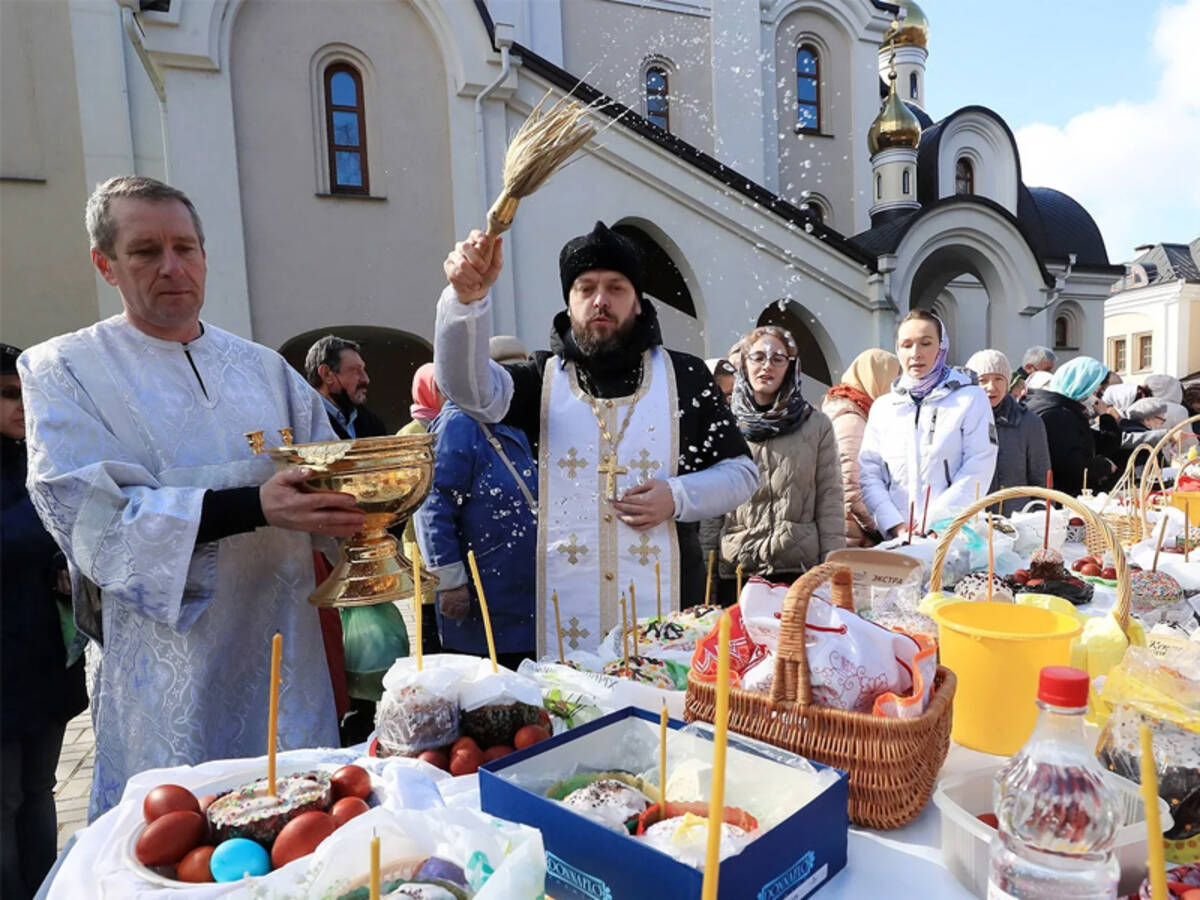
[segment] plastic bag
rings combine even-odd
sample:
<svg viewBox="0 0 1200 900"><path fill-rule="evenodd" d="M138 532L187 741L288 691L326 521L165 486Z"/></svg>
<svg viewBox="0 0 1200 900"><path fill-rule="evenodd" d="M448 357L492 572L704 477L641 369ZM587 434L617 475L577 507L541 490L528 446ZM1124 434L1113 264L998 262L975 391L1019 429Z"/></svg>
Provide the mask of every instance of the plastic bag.
<svg viewBox="0 0 1200 900"><path fill-rule="evenodd" d="M515 734L522 726L539 723L542 706L541 688L535 680L500 666L493 672L490 660L479 660L475 670L461 683L459 692L460 718L459 724L463 734L472 737L482 749L500 745L511 746Z"/></svg>
<svg viewBox="0 0 1200 900"><path fill-rule="evenodd" d="M1119 665L1108 674L1100 696L1114 708L1100 735L1096 755L1111 771L1140 784L1140 751L1139 724L1149 724L1152 735L1160 796L1169 803L1175 825L1164 835L1170 841L1189 840L1200 834L1200 644L1184 641L1163 641L1155 647L1130 647Z"/></svg>
<svg viewBox="0 0 1200 900"><path fill-rule="evenodd" d="M539 900L545 889L545 854L540 832L531 827L500 820L475 810L447 808L421 812L374 809L351 820L320 844L308 863L306 879L295 897L342 897L367 887L370 866L369 849L373 836L380 839L381 894L387 895L405 881L443 881L468 890L475 900Z"/></svg>
<svg viewBox="0 0 1200 900"><path fill-rule="evenodd" d="M383 677L396 660L409 655L409 642L407 629L400 611L392 602L347 608L340 610L348 690L352 697L376 701L381 699Z"/></svg>
<svg viewBox="0 0 1200 900"><path fill-rule="evenodd" d="M517 672L534 680L541 688L542 704L551 717L552 730L556 734L593 720L616 709L613 698L614 678L593 672L587 672L552 662L537 662L527 659L521 662Z"/></svg>
<svg viewBox="0 0 1200 900"><path fill-rule="evenodd" d="M376 711L376 731L381 751L391 755L413 756L424 750L447 746L459 737L459 689L464 678L477 667L479 660L474 657L440 654L424 656L422 669L418 671L415 658L406 658L396 661L383 678L384 691Z"/></svg>

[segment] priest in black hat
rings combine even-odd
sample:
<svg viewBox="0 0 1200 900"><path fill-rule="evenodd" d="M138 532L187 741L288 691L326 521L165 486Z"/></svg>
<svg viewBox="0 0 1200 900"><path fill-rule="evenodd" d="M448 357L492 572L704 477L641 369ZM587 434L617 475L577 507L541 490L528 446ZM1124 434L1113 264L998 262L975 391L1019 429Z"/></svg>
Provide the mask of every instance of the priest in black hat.
<svg viewBox="0 0 1200 900"><path fill-rule="evenodd" d="M654 307L642 294L643 266L637 246L599 221L591 233L567 241L558 260L566 310L553 317L549 352L537 352L531 361L502 366L489 360L490 290L502 266L502 241L476 231L455 246L443 265L449 284L438 302L434 352L437 384L458 406L483 423L504 422L524 429L539 461L539 506L537 628L539 654L556 647L556 628L551 594L559 595L563 643L568 649L593 650L621 620L620 597L635 589L641 618L654 612L659 591L664 611L699 604L704 598L704 570L696 530L698 521L724 514L750 497L759 479L748 449L702 359L664 347ZM476 554L505 551L502 546L476 549Z"/></svg>

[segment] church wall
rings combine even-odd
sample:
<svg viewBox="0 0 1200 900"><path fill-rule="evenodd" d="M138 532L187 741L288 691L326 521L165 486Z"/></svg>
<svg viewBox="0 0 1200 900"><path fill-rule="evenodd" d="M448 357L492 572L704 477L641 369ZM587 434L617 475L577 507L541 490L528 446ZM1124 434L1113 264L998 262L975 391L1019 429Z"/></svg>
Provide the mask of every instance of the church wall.
<svg viewBox="0 0 1200 900"><path fill-rule="evenodd" d="M230 63L254 339L275 348L297 333L338 321L397 328L431 339L435 300L445 283L440 264L454 240L446 75L433 35L407 0L380 0L349 5L338 0L308 0L302 17L288 14L288 3L246 0L234 25ZM371 197L317 196L316 153L310 63L320 47L333 40L348 45L369 59L373 71L364 79Z"/></svg>
<svg viewBox="0 0 1200 900"><path fill-rule="evenodd" d="M778 128L776 133L779 172L778 193L798 206L804 190L819 192L832 205L831 225L844 233L855 233L853 163L866 154L865 147L855 143L853 73L859 66L855 55L857 48L841 25L817 11L801 9L789 14L777 25L774 43L776 80L775 101ZM815 43L820 51L821 134L796 135L793 130L797 120L796 103L796 52L799 45L807 40ZM873 109L866 120L868 125L874 114Z"/></svg>
<svg viewBox="0 0 1200 900"><path fill-rule="evenodd" d="M644 72L648 58L664 58L670 62L669 84L670 98L669 124L671 132L709 154L713 153L712 114L712 83L710 22L707 16L683 14L608 0L566 0L562 6L564 68L640 113L645 114Z"/></svg>
<svg viewBox="0 0 1200 900"><path fill-rule="evenodd" d="M85 180L79 104L76 89L71 28L67 4L25 0L4 0L0 5L0 199L0 333L5 342L24 347L95 322L98 316L97 294L89 260L88 242L83 222L83 209L88 187Z"/></svg>
<svg viewBox="0 0 1200 900"><path fill-rule="evenodd" d="M564 308L556 260L561 246L569 237L589 231L597 218L609 224L625 218L650 223L667 239L673 259L683 272L698 313L698 320L689 322L673 311L663 315L667 345L705 356L723 355L732 343L752 327L765 307L782 299L795 299L814 315L833 346L826 360L834 378L854 355L872 345L871 313L868 308L866 270L780 219L763 213L743 198L655 146L615 128L606 134L604 151L585 155L550 180L537 194L523 202L512 231L506 238L506 263L513 271L518 336L532 349L546 348L551 317ZM519 93L535 96L542 86L525 76Z"/></svg>

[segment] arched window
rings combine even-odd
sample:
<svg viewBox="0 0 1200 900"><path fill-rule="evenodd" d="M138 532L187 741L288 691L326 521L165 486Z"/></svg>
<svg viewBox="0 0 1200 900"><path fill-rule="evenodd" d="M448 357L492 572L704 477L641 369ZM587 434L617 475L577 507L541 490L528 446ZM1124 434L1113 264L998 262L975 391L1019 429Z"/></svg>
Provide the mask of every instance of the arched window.
<svg viewBox="0 0 1200 900"><path fill-rule="evenodd" d="M974 170L972 162L967 157L961 157L956 161L955 176L955 193L961 195L971 195L975 194L974 185Z"/></svg>
<svg viewBox="0 0 1200 900"><path fill-rule="evenodd" d="M917 73L915 71L910 72L909 81L910 99L919 100L918 93L918 78Z"/></svg>
<svg viewBox="0 0 1200 900"><path fill-rule="evenodd" d="M1064 315L1060 315L1055 318L1054 327L1054 344L1055 348L1065 348L1070 346L1069 339L1069 318Z"/></svg>
<svg viewBox="0 0 1200 900"><path fill-rule="evenodd" d="M820 223L824 223L825 217L825 212L822 206L815 202L809 201L805 209L808 216L813 220Z"/></svg>
<svg viewBox="0 0 1200 900"><path fill-rule="evenodd" d="M648 121L665 131L669 131L669 91L668 74L665 68L658 66L654 66L647 69L645 79L646 101L646 117Z"/></svg>
<svg viewBox="0 0 1200 900"><path fill-rule="evenodd" d="M905 169L902 174L902 192L907 196L910 192L910 187L911 175L909 170Z"/></svg>
<svg viewBox="0 0 1200 900"><path fill-rule="evenodd" d="M820 129L819 59L817 50L812 44L803 44L798 47L796 59L797 131L818 133Z"/></svg>
<svg viewBox="0 0 1200 900"><path fill-rule="evenodd" d="M325 74L326 125L328 146L331 193L368 194L369 189L365 124L365 109L361 74L349 63L337 63L327 68Z"/></svg>
<svg viewBox="0 0 1200 900"><path fill-rule="evenodd" d="M882 179L881 175L877 174L875 181L875 188L876 200L880 200L882 196Z"/></svg>

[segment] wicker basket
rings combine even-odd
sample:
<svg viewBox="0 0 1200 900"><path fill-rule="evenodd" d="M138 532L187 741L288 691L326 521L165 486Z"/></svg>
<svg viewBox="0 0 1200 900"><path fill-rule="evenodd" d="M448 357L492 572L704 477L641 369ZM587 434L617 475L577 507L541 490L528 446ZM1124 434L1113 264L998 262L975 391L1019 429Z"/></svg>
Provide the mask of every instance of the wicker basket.
<svg viewBox="0 0 1200 900"><path fill-rule="evenodd" d="M834 603L852 611L852 578L848 568L827 563L814 568L793 583L784 602L774 681L770 695L732 687L730 694L729 729L849 772L849 818L857 825L881 829L899 828L914 819L928 802L949 747L955 675L939 665L930 702L922 716L912 719L894 719L826 707L813 703L805 645L805 625L810 595L823 582L832 579ZM715 714L716 686L699 680L689 672L684 719L712 722Z"/></svg>
<svg viewBox="0 0 1200 900"><path fill-rule="evenodd" d="M1149 530L1149 524L1146 518L1141 486L1137 474L1137 463L1143 453L1148 454L1144 476L1151 477L1158 456L1150 444L1142 442L1131 453L1121 477L1113 487L1098 514L1098 518L1110 529L1117 540L1124 548L1140 541ZM1086 531L1085 544L1090 554L1100 555L1107 546L1105 536L1099 528L1089 524ZM1109 505L1115 498L1120 508L1110 510Z"/></svg>
<svg viewBox="0 0 1200 900"><path fill-rule="evenodd" d="M1200 414L1188 418L1169 429L1152 449L1151 457L1147 465L1141 485L1141 492L1142 508L1145 509L1150 494L1154 489L1154 484L1158 485L1160 491L1165 490L1159 454L1172 440L1188 426L1200 422Z"/></svg>
<svg viewBox="0 0 1200 900"><path fill-rule="evenodd" d="M979 513L996 504L1024 497L1033 497L1049 502L1056 502L1078 514L1086 523L1089 533L1094 531L1103 538L1102 548L1111 552L1117 576L1117 602L1112 612L1123 632L1128 635L1131 595L1131 582L1125 554L1121 544L1105 521L1077 499L1063 493L1043 488L1027 486L1000 490L980 499L965 509L952 521L940 538L934 554L930 577L930 592L941 592L943 569L946 555L958 531Z"/></svg>

